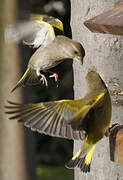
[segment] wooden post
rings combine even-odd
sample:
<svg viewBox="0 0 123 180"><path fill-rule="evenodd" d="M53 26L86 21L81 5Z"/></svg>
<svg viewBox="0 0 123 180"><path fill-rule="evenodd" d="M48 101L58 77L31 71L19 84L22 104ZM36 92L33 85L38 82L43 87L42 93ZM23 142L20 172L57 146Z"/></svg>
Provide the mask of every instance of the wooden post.
<svg viewBox="0 0 123 180"><path fill-rule="evenodd" d="M29 180L26 155L25 146L25 139L23 126L14 121L10 121L5 113L5 109L4 106L6 105L6 101L12 99L16 101L21 101L21 92L19 91L14 94L14 97L9 97L13 95L10 93L11 89L16 83L19 78L19 54L17 45L13 44L9 45L5 43L4 36L4 32L6 25L10 23L14 23L14 22L16 15L16 0L1 0L0 3L0 57L0 109L0 180Z"/></svg>

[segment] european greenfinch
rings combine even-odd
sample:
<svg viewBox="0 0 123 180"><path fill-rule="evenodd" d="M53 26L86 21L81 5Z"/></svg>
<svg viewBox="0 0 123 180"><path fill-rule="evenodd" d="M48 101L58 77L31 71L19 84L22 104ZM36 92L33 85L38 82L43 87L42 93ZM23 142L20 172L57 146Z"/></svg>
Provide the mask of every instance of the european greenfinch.
<svg viewBox="0 0 123 180"><path fill-rule="evenodd" d="M51 75L48 77L54 77L56 82L57 82L58 78L58 74L51 71L49 69L56 66L65 60L69 60L74 59L81 63L82 64L83 63L83 59L85 55L85 51L81 44L80 43L61 35L60 36L56 36L54 40L49 44L46 46L40 46L32 56L29 61L27 70L26 71L20 80L17 84L12 90L12 92L18 87L26 85L30 85L40 83L41 81L47 86L48 86L48 82L44 74L41 73L41 71L50 73Z"/></svg>
<svg viewBox="0 0 123 180"><path fill-rule="evenodd" d="M15 24L11 24L6 28L5 33L5 40L8 42L18 42L22 40L23 43L30 46L30 47L37 48L40 46L46 46L50 43L55 39L55 31L56 33L58 32L61 34L63 34L63 23L58 19L51 16L39 14L32 14L30 20L26 21L19 22Z"/></svg>
<svg viewBox="0 0 123 180"><path fill-rule="evenodd" d="M72 40L62 35L61 34L63 34L63 23L58 19L51 16L38 14L33 14L30 21L20 23L13 25L8 26L6 29L5 33L5 37L6 41L10 42L23 40L23 43L30 46L34 48L39 48L32 56L29 61L27 70L23 76L17 84L12 90L12 93L17 87L21 86L39 84L42 80L42 83L48 86L48 82L44 74L41 73L41 71L51 73L49 74L53 74L48 77L54 77L56 82L57 82L58 78L58 74L53 72L49 70L50 68L54 67L63 61L67 59L75 59L79 60L82 64L83 58L85 55L85 51L81 44L78 42ZM60 34L61 36L56 35Z"/></svg>
<svg viewBox="0 0 123 180"><path fill-rule="evenodd" d="M111 119L111 115L112 107L110 95L108 90L104 82L98 73L94 71L89 71L86 77L88 88L86 95L83 99L73 100L64 100L47 102L43 102L35 104L19 104L8 101L9 105L5 107L8 109L7 113L11 114L10 119L16 119L20 122L23 122L25 126L31 128L31 130L46 134L47 135L65 138L76 140L81 140L85 139L84 143L79 150L66 165L66 167L71 168L78 167L84 172L90 172L90 166L94 150L97 142L101 140L105 134L107 134Z"/></svg>

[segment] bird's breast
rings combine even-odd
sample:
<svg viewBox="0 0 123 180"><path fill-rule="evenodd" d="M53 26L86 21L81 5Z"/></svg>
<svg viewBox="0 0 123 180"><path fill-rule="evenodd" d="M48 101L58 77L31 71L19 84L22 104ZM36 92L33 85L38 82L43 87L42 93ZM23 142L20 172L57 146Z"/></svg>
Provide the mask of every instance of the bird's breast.
<svg viewBox="0 0 123 180"><path fill-rule="evenodd" d="M59 58L59 59L42 58L41 57L36 59L31 59L28 66L32 69L35 69L36 71L37 68L43 71L43 70L47 70L54 67L63 61Z"/></svg>

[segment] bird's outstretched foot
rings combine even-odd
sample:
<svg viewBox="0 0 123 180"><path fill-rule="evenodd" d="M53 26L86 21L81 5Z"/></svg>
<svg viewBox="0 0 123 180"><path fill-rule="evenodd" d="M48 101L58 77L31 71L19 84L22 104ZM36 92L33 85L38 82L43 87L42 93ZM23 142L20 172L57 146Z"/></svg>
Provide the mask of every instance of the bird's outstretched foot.
<svg viewBox="0 0 123 180"><path fill-rule="evenodd" d="M40 80L42 83L43 84L47 86L48 86L48 82L44 74L41 74L40 69L37 69L36 72L37 76L41 77L40 78Z"/></svg>
<svg viewBox="0 0 123 180"><path fill-rule="evenodd" d="M58 74L57 73L54 73L48 77L50 78L54 77L56 82L58 82Z"/></svg>
<svg viewBox="0 0 123 180"><path fill-rule="evenodd" d="M44 74L40 74L40 78L41 76L40 81L42 81L42 84L46 85L47 86L48 86L48 82Z"/></svg>

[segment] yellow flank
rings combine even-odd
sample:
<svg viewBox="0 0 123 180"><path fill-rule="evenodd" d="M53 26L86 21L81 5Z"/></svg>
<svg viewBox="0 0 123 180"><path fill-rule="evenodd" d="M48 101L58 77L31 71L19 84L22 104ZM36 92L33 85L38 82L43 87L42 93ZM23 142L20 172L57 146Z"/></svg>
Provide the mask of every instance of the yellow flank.
<svg viewBox="0 0 123 180"><path fill-rule="evenodd" d="M81 149L73 156L72 160L76 160L80 155L82 151L82 149Z"/></svg>
<svg viewBox="0 0 123 180"><path fill-rule="evenodd" d="M91 149L87 154L85 157L85 164L88 165L92 162L91 161L95 148L96 144L94 145L93 145Z"/></svg>

